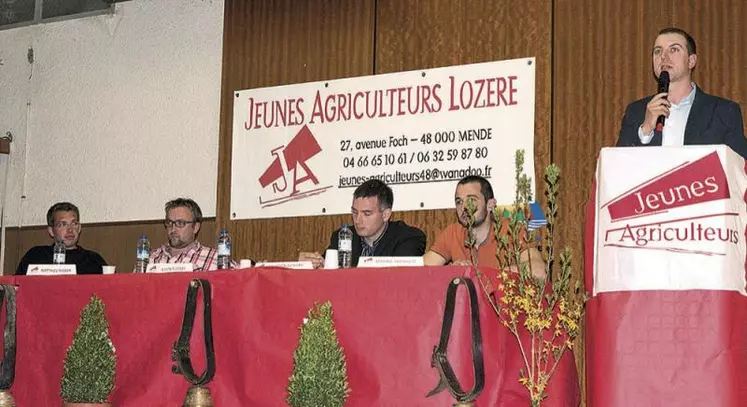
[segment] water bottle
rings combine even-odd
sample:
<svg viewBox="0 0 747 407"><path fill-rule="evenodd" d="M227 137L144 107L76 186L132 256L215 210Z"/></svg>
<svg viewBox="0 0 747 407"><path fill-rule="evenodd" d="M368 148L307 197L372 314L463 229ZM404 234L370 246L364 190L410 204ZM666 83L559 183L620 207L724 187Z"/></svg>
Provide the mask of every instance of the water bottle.
<svg viewBox="0 0 747 407"><path fill-rule="evenodd" d="M219 236L217 240L217 269L229 269L232 267L231 262L231 239L228 233L226 228L221 228Z"/></svg>
<svg viewBox="0 0 747 407"><path fill-rule="evenodd" d="M338 260L340 268L351 268L352 256L352 240L353 234L351 230L346 223L340 230L338 234Z"/></svg>
<svg viewBox="0 0 747 407"><path fill-rule="evenodd" d="M136 273L145 273L149 262L150 252L150 243L148 239L145 234L142 234L138 243L135 270Z"/></svg>
<svg viewBox="0 0 747 407"><path fill-rule="evenodd" d="M66 260L66 247L62 239L57 239L55 242L53 252L53 264L65 264Z"/></svg>

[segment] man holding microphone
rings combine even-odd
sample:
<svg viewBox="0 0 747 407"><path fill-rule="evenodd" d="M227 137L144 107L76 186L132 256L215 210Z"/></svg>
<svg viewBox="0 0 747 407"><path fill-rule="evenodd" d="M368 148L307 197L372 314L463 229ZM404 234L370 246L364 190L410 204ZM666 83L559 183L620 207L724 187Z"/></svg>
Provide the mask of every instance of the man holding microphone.
<svg viewBox="0 0 747 407"><path fill-rule="evenodd" d="M717 144L725 144L743 157L747 157L747 141L744 136L742 116L740 106L735 102L707 94L692 82L692 73L697 63L696 45L692 36L683 30L676 28L666 28L660 31L655 41L652 53L652 66L655 77L660 80L661 86L666 84L662 72L666 71L669 78L668 88L661 91L657 94L635 101L628 105L623 119L617 146L671 146ZM657 129L657 121L661 124Z"/></svg>

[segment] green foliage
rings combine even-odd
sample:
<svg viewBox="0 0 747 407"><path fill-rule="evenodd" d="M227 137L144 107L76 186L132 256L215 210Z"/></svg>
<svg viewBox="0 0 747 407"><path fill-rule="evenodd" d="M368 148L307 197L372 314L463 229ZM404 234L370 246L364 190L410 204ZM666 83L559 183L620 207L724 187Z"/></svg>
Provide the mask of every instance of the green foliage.
<svg viewBox="0 0 747 407"><path fill-rule="evenodd" d="M525 150L517 150L515 153L515 173L516 191L515 204L525 204L532 200L531 177L529 177L523 172L523 168L525 161Z"/></svg>
<svg viewBox="0 0 747 407"><path fill-rule="evenodd" d="M578 337L587 297L579 281L572 283L572 258L570 249L564 248L557 253L555 236L557 220L560 170L554 163L545 168L545 195L547 202L547 227L543 229L540 247L546 278L537 278L531 267L531 251L527 248L535 242L536 232L528 230L525 220L529 214L528 205L531 201L531 179L523 174L524 150L518 150L515 157L517 186L515 200L512 210L494 210L496 221L495 235L498 241L497 257L500 267L497 291L498 299L490 295L494 291L490 280L481 275L480 281L489 302L502 323L513 335L517 341L525 365L519 371L519 381L529 391L531 406L538 407L546 397L549 382L557 368L564 352L573 348L574 340ZM529 341L521 341L522 333L528 333ZM506 225L505 231L501 231L499 225Z"/></svg>
<svg viewBox="0 0 747 407"><path fill-rule="evenodd" d="M320 305L316 303L309 312L307 322L300 326L300 339L293 356L294 362L294 368L287 387L288 392L287 403L293 407L336 407L343 406L350 392L347 379L346 364L343 351L338 341L332 317L332 306L330 302L326 302Z"/></svg>
<svg viewBox="0 0 747 407"><path fill-rule="evenodd" d="M477 208L475 197L469 196L464 203L464 208L467 218L467 236L464 243L466 248L470 251L470 259L473 266L478 267L478 245L474 230L474 226L476 222L475 215Z"/></svg>
<svg viewBox="0 0 747 407"><path fill-rule="evenodd" d="M114 380L116 365L115 350L108 333L108 323L104 311L104 303L95 294L82 311L79 325L74 334L72 344L68 349L64 364L64 369L61 387L61 396L64 401L70 403L105 403L114 386Z"/></svg>

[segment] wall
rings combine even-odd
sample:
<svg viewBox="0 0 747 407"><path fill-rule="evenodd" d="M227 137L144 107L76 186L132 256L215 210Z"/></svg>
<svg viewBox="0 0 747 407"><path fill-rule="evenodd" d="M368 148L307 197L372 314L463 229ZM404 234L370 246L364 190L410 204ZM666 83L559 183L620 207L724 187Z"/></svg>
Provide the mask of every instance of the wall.
<svg viewBox="0 0 747 407"><path fill-rule="evenodd" d="M7 192L2 198L3 218L6 227L4 273L13 273L20 257L32 245L50 243L44 227L46 212L52 203L68 199L79 206L84 227L81 244L102 253L107 261L122 270L130 270L139 233L147 232L155 246L163 242L162 224L149 220L162 219L164 202L178 196L194 197L207 217L215 217L216 199L220 84L224 2L220 0L135 0L117 4L115 14L71 20L0 31L0 136L9 130L14 136L8 163L1 161L3 177L9 168ZM200 236L211 245L214 232L211 220ZM28 49L33 48L33 63L28 58Z"/></svg>
<svg viewBox="0 0 747 407"><path fill-rule="evenodd" d="M206 216L214 216L216 185L223 1L219 0L136 0L118 4L114 15L91 17L0 31L0 87L3 91L0 100L0 130L13 132L10 178L4 208L5 224L11 226L44 225L47 208L56 201L73 200L80 208L83 222L114 222L161 218L163 205L167 199L180 195L190 195L200 203ZM28 48L33 48L33 63L27 60Z"/></svg>

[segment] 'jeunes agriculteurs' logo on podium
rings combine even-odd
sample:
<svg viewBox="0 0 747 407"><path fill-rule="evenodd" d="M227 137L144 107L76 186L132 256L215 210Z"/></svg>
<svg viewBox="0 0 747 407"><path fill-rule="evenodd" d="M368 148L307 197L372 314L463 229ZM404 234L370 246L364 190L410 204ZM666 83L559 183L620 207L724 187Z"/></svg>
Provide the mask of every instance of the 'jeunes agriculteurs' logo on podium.
<svg viewBox="0 0 747 407"><path fill-rule="evenodd" d="M730 198L728 181L717 152L712 152L697 160L683 163L636 186L601 206L608 211L612 224L620 225L606 229L604 236L604 245L618 247L709 255L726 255L722 251L709 247L708 242L735 244L739 242L740 234L737 229L729 227L727 222L723 222L723 217L736 217L739 213L726 211L705 211L697 208L703 204Z"/></svg>

